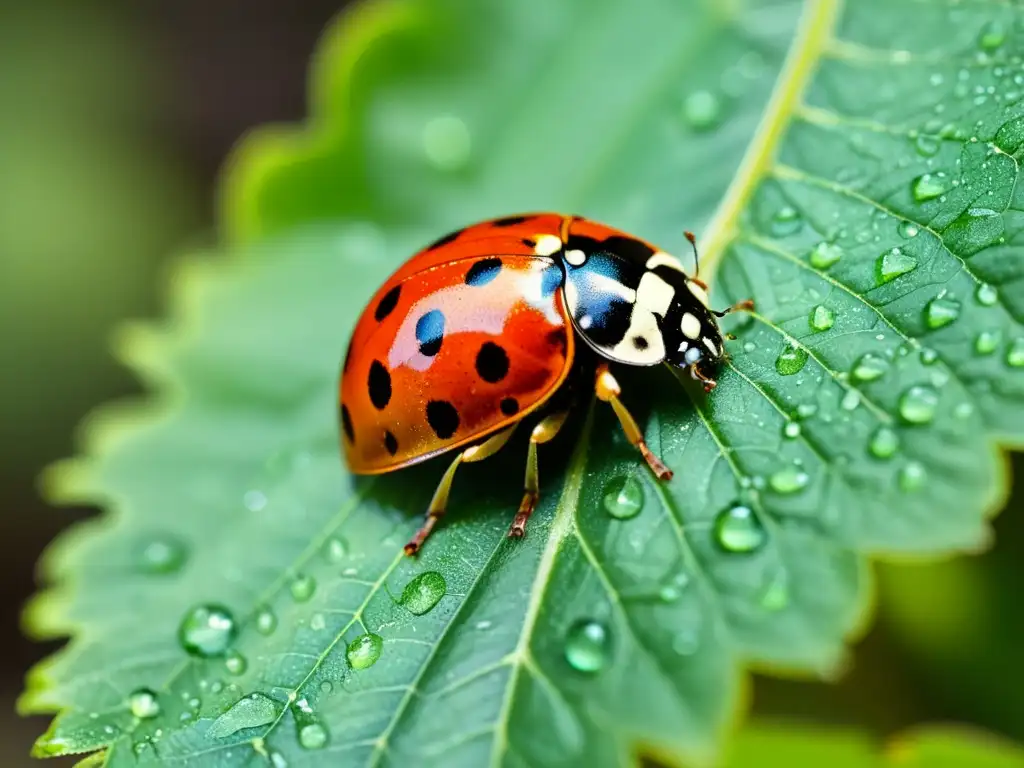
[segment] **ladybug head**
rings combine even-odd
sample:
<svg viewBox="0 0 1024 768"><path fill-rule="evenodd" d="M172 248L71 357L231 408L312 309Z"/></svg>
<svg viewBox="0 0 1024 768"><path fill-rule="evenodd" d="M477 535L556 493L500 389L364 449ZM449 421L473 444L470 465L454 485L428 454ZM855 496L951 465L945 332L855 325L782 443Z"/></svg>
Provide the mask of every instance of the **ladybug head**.
<svg viewBox="0 0 1024 768"><path fill-rule="evenodd" d="M666 362L676 367L688 370L693 379L703 382L707 391L715 387L714 374L724 354L723 338L714 314L704 303L702 289L697 285L690 286L687 280L687 290L679 291L664 319L662 326L666 349Z"/></svg>

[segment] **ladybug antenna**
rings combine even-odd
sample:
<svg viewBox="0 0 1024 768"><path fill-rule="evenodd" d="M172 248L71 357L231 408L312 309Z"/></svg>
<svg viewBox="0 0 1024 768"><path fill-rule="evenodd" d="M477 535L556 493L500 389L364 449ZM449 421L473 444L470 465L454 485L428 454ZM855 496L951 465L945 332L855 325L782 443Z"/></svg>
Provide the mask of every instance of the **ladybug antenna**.
<svg viewBox="0 0 1024 768"><path fill-rule="evenodd" d="M695 266L695 271L694 278L699 277L699 257L695 235L690 231L685 231L684 234L685 238L690 242L693 251Z"/></svg>

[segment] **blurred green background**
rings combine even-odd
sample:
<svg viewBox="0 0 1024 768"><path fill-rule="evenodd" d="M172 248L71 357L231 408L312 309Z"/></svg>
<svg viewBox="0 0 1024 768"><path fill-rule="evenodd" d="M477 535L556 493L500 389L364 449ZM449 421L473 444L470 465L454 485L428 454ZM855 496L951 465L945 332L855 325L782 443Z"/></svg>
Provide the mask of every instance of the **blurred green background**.
<svg viewBox="0 0 1024 768"><path fill-rule="evenodd" d="M137 384L108 356L108 337L120 319L161 315L163 277L169 259L185 248L214 240L216 172L235 141L251 126L270 121L301 119L304 109L306 64L320 33L345 0L31 0L0 0L0 357L5 363L0 392L3 577L0 671L0 766L27 765L31 741L45 729L45 719L19 720L12 712L26 669L53 649L23 639L18 628L20 610L34 589L33 570L40 551L59 529L92 512L49 508L38 497L35 478L40 468L74 451L74 427L96 403L139 392ZM753 689L755 712L780 717L860 726L879 736L924 721L950 720L980 725L1024 742L1024 614L1016 598L1024 582L1024 520L1019 492L996 523L996 546L979 557L936 564L878 567L878 613L867 635L854 645L847 674L834 685L759 677Z"/></svg>

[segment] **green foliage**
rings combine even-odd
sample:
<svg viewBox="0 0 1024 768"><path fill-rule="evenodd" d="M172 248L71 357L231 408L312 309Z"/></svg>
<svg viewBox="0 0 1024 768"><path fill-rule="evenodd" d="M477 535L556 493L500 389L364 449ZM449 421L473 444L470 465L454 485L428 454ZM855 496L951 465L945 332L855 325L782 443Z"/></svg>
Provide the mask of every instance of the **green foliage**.
<svg viewBox="0 0 1024 768"><path fill-rule="evenodd" d="M365 7L327 43L314 78L315 113L309 129L256 135L239 153L225 200L229 230L248 245L222 261L194 260L177 275L175 321L168 329L136 328L121 343L122 357L161 393L158 409L109 408L94 419L85 456L54 473L58 498L105 501L108 515L63 537L46 559L57 586L33 605L29 625L39 634L75 633L70 647L33 673L23 709L62 712L36 749L42 755L105 750L108 766L151 760L248 766L257 754L277 764L619 765L637 744L673 756L706 757L735 709L744 664L826 673L835 670L867 602L866 555L882 553L942 553L977 548L1004 483L993 440L1021 441L1024 393L1016 157L1021 140L1019 9L983 3L949 6L900 0L795 3L423 2ZM684 225L702 228L721 303L753 296L759 309L734 327L738 337L714 395L689 397L667 371L643 371L627 378L626 400L646 417L648 442L678 473L667 486L651 479L603 406L581 413L574 438L542 452L543 500L522 542L504 537L519 496L523 442L458 476L450 517L416 561L400 555L442 469L439 463L363 481L345 476L338 457L335 399L338 360L361 304L398 260L447 229L486 216L540 208L579 211L671 246Z"/></svg>

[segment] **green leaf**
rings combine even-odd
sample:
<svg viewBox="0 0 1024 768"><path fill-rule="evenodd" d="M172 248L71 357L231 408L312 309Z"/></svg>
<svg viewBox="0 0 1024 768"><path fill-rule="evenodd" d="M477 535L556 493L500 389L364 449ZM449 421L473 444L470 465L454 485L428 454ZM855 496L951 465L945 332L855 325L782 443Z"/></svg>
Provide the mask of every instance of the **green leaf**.
<svg viewBox="0 0 1024 768"><path fill-rule="evenodd" d="M139 755L192 765L249 765L256 755L287 765L620 765L637 746L675 755L706 757L735 709L744 664L833 673L845 639L866 618L868 554L943 553L980 547L1005 484L993 441L1022 439L1024 368L1016 365L1022 332L1016 189L1022 11L976 1L953 6L902 0L716 3L424 2L366 6L328 37L313 79L315 114L303 131L261 133L242 147L226 187L227 226L239 241L264 239L219 262L194 261L177 276L175 320L169 329L136 328L121 341L122 356L162 394L156 407L107 409L92 421L84 457L57 469L51 484L60 499L105 501L109 514L64 536L46 560L57 586L33 605L28 624L43 636L74 632L71 646L34 672L22 708L62 713L37 748L40 754L105 750L108 765L130 764ZM670 484L653 481L603 405L585 408L571 437L542 451L543 499L522 542L504 537L519 497L524 445L517 440L487 464L460 469L448 518L416 561L401 556L445 462L357 482L345 476L338 456L335 400L338 360L364 300L402 258L447 229L486 216L540 208L579 211L671 246L682 226L702 226L720 302L753 296L758 312L733 323L738 336L713 396L688 396L669 372L639 371L625 377L625 399L646 421L648 442L678 473ZM155 691L160 712L136 718L131 703L143 688ZM177 639L181 637L219 658L188 657ZM999 335L992 353L975 353L982 332Z"/></svg>

